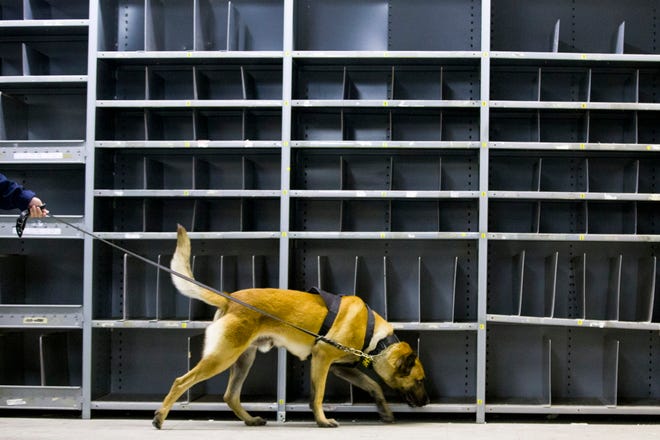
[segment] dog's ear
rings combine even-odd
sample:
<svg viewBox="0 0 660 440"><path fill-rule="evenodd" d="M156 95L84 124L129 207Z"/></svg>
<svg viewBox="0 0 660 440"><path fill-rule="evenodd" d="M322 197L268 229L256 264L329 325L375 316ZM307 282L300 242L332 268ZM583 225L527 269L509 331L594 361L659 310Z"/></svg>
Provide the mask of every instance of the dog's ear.
<svg viewBox="0 0 660 440"><path fill-rule="evenodd" d="M403 356L398 359L396 365L397 371L400 375L404 376L408 376L415 364L417 357L416 353L413 351Z"/></svg>

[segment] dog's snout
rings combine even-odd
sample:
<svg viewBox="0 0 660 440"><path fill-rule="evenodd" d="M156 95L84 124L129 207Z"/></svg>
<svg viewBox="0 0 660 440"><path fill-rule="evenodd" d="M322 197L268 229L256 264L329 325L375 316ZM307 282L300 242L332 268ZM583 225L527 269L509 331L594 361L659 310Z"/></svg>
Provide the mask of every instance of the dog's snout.
<svg viewBox="0 0 660 440"><path fill-rule="evenodd" d="M405 393L404 394L404 398L407 404L411 407L421 407L426 405L430 403L430 399L427 394L423 386L416 389L411 390Z"/></svg>

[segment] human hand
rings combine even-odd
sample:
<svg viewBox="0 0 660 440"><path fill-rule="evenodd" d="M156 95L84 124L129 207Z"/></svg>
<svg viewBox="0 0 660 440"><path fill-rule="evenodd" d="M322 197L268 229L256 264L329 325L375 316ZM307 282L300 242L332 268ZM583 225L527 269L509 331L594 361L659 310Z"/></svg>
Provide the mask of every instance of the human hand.
<svg viewBox="0 0 660 440"><path fill-rule="evenodd" d="M41 218L46 217L49 212L47 209L43 208L44 204L38 197L33 197L30 202L28 206L31 218Z"/></svg>

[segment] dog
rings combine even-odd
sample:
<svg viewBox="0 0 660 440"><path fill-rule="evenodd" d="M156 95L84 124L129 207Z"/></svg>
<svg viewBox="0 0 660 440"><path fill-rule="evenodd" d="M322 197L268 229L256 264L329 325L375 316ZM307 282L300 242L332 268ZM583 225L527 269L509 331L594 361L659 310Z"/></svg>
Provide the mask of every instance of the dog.
<svg viewBox="0 0 660 440"><path fill-rule="evenodd" d="M327 418L322 407L328 372L366 391L374 398L381 419L385 422L393 422L394 418L380 385L365 372L354 366L359 360L359 356L339 349L312 336L172 274L172 281L178 291L184 295L199 300L218 308L213 321L206 329L202 359L189 372L175 379L171 388L155 415L152 423L155 428L160 429L173 405L184 392L194 385L230 368L229 378L224 400L237 416L248 426L265 425L264 418L251 416L242 406L240 400L241 389L258 351L266 352L273 347L283 347L303 361L311 356L311 409L319 427L338 427L337 421ZM424 384L425 376L422 364L408 343L399 341L394 335L392 325L372 310L357 296L344 296L339 299L335 318L325 337L348 347L357 348L364 347L365 352L373 354L377 348L381 351L373 357L372 367L375 372L389 387L400 392L409 406L420 407L430 402ZM231 296L290 323L313 332L319 332L329 311L321 295L307 292L270 288L253 288L234 292ZM171 269L193 279L190 263L191 244L185 228L179 225L177 231L177 246L170 265ZM365 342L369 321L373 330L373 336Z"/></svg>

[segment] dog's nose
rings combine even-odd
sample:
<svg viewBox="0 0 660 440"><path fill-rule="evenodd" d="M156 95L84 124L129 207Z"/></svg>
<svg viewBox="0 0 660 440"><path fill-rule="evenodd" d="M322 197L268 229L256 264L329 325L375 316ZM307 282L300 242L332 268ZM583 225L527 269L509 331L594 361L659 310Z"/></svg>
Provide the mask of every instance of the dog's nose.
<svg viewBox="0 0 660 440"><path fill-rule="evenodd" d="M409 393L405 395L405 399L407 404L411 407L421 407L426 405L430 403L430 399L425 392L421 395L413 393Z"/></svg>

